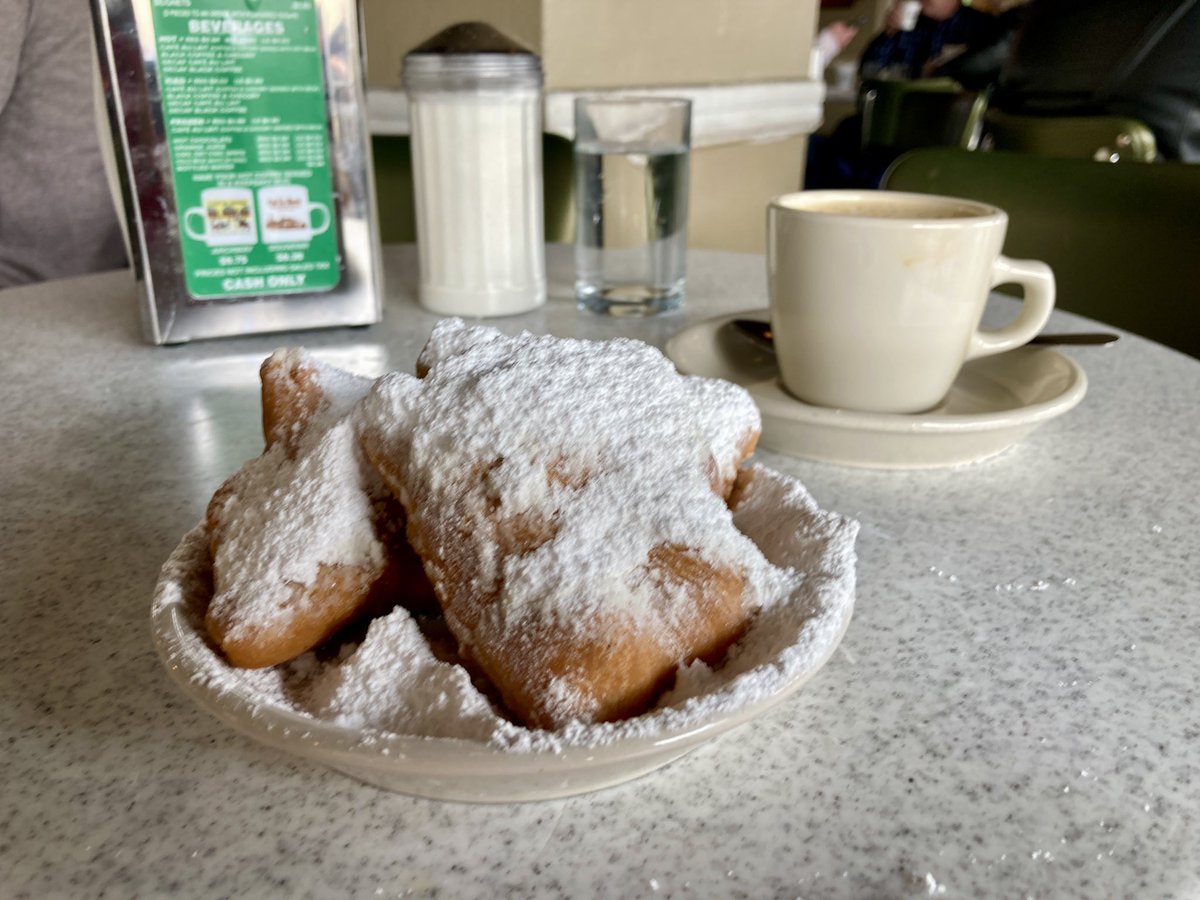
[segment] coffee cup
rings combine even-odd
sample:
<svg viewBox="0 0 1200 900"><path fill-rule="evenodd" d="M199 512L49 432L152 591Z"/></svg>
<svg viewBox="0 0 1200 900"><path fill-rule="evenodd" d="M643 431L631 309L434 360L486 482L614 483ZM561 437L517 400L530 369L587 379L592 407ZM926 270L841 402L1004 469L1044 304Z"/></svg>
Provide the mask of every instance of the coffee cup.
<svg viewBox="0 0 1200 900"><path fill-rule="evenodd" d="M258 190L259 211L263 240L266 244L282 243L307 242L328 229L330 224L330 210L323 204L310 202L307 188L302 185L287 184L262 188Z"/></svg>
<svg viewBox="0 0 1200 900"><path fill-rule="evenodd" d="M768 280L771 322L783 388L799 399L812 405L884 413L915 413L930 410L944 399L965 361L1019 347L1034 337L1044 326L1054 307L1055 287L1052 271L1044 262L1009 259L1001 254L1008 221L1004 211L988 204L952 197L884 191L820 190L787 194L770 201L767 218ZM1025 294L1019 311L1009 325L990 331L979 327L990 289L1002 284L1021 284Z"/></svg>
<svg viewBox="0 0 1200 900"><path fill-rule="evenodd" d="M911 31L915 29L918 20L921 13L922 5L920 0L901 0L898 13L899 23L899 30L904 31Z"/></svg>
<svg viewBox="0 0 1200 900"><path fill-rule="evenodd" d="M190 237L203 242L209 246L244 245L257 243L252 192L248 189L215 187L202 190L200 206L188 208L183 215L184 232ZM199 218L199 227L195 225Z"/></svg>

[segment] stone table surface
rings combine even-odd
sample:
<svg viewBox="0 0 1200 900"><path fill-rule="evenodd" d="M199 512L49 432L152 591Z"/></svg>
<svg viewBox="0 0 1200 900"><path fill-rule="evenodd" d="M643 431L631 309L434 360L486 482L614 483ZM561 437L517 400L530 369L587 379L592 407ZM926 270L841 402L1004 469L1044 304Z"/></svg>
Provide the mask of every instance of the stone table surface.
<svg viewBox="0 0 1200 900"><path fill-rule="evenodd" d="M495 806L440 802L392 794L252 742L185 700L157 661L147 621L158 568L228 473L260 450L256 366L277 345L302 343L329 361L366 374L410 367L436 318L415 305L416 262L412 247L388 247L386 316L379 326L160 347L141 343L133 278L120 272L0 292L0 628L10 645L0 669L0 886L4 897L1038 897L1193 897L1200 894L1200 755L1199 652L1200 362L1131 335L1109 348L1069 350L1089 374L1089 392L1081 405L998 457L972 466L926 471L855 470L759 451L761 462L801 478L821 504L860 520L857 611L840 649L811 683L769 713L647 777L601 792L558 801ZM539 312L495 322L498 327L598 338L625 334L661 344L677 330L711 315L766 306L762 257L693 251L686 310L652 321L607 320L578 312L569 296L570 248L550 247L551 300ZM1085 330L1093 323L1059 312L1052 327Z"/></svg>

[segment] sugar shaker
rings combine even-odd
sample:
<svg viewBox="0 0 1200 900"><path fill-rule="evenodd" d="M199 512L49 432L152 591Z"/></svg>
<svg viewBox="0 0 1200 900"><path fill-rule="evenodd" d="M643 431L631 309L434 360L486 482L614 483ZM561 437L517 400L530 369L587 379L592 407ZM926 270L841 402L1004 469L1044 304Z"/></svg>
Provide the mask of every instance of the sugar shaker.
<svg viewBox="0 0 1200 900"><path fill-rule="evenodd" d="M409 103L420 281L420 303L435 313L473 317L503 316L528 311L546 302L541 146L542 67L537 56L486 24L470 22L451 26L412 50L403 60L403 81Z"/></svg>

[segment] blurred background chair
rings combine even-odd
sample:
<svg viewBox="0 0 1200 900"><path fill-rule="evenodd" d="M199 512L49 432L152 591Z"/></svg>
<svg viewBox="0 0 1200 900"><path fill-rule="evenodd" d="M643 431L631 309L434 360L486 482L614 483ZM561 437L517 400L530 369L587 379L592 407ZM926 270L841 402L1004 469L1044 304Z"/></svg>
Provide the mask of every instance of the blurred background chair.
<svg viewBox="0 0 1200 900"><path fill-rule="evenodd" d="M1133 118L1113 115L1091 116L1043 116L1009 114L993 108L988 110L984 118L984 145L991 149L1024 152L1047 156L1080 158L1111 162L1125 161L1152 162L1158 157L1155 135L1145 123Z"/></svg>
<svg viewBox="0 0 1200 900"><path fill-rule="evenodd" d="M382 243L410 243L416 241L415 207L410 139L407 135L388 135L376 134L372 139L379 223ZM563 242L573 240L573 149L570 140L557 135L543 134L545 237L548 242Z"/></svg>
<svg viewBox="0 0 1200 900"><path fill-rule="evenodd" d="M920 147L947 146L971 150L978 146L988 99L987 91L968 91L950 78L894 79L864 79L858 92L858 112L843 119L828 135L814 135L810 140L803 185L807 189L838 188L875 188L892 162L904 152Z"/></svg>
<svg viewBox="0 0 1200 900"><path fill-rule="evenodd" d="M887 189L959 196L991 203L1007 210L1010 220L1004 252L1011 257L1042 259L1055 271L1059 307L1121 327L1200 358L1200 177L1200 166L1169 162L1150 165L1112 165L1084 159L1067 159L1001 151L981 154L947 147L914 150L898 158L884 176Z"/></svg>
<svg viewBox="0 0 1200 900"><path fill-rule="evenodd" d="M372 143L377 202L381 239L383 243L411 243L416 241L415 207L410 140L407 135L373 135Z"/></svg>
<svg viewBox="0 0 1200 900"><path fill-rule="evenodd" d="M946 146L974 149L978 147L988 95L983 91L968 91L950 78L928 78L909 80L870 79L864 81L860 91L863 148L898 152L928 146Z"/></svg>

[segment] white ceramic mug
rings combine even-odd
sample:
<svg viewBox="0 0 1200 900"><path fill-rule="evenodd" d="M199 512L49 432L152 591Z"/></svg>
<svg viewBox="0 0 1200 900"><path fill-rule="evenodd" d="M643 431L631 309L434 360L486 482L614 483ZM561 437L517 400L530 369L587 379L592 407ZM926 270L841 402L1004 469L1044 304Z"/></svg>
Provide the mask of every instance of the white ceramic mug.
<svg viewBox="0 0 1200 900"><path fill-rule="evenodd" d="M796 397L814 405L887 413L915 413L933 408L945 397L965 360L1013 349L1029 341L1042 329L1054 308L1054 274L1044 262L1012 260L1001 255L1008 215L994 206L962 199L900 192L835 190L792 193L774 199L768 207L768 281L772 327L783 386ZM1024 286L1024 301L1015 319L1003 328L984 332L978 329L990 288L1010 282Z"/></svg>
<svg viewBox="0 0 1200 900"><path fill-rule="evenodd" d="M248 189L215 187L203 190L201 194L201 205L187 209L183 216L183 227L188 236L212 246L241 245L257 243L252 192ZM196 217L200 217L200 228L194 227Z"/></svg>
<svg viewBox="0 0 1200 900"><path fill-rule="evenodd" d="M260 188L258 192L259 214L264 244L306 242L327 230L330 224L330 212L324 204L310 202L307 187L290 184ZM318 222L314 226L314 214Z"/></svg>

